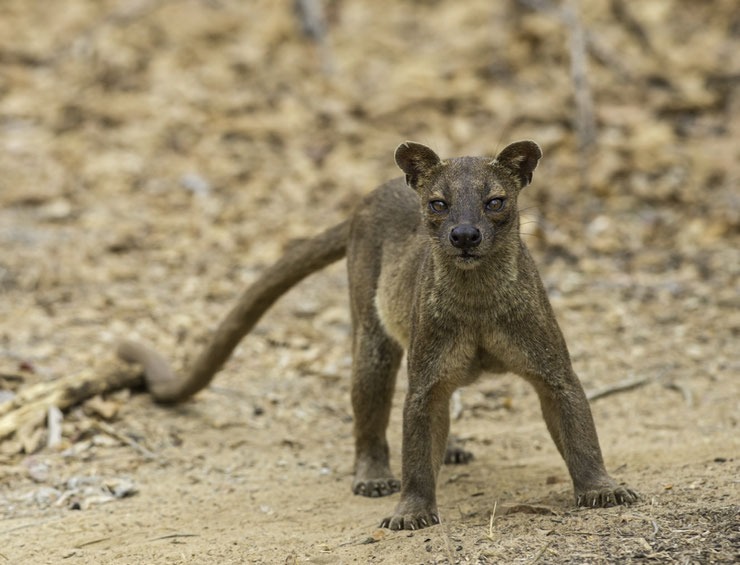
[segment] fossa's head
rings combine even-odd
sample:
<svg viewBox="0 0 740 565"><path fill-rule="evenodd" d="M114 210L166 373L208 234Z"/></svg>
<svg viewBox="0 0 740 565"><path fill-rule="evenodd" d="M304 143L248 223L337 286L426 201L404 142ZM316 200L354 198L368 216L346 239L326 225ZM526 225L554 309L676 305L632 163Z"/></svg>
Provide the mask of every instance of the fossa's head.
<svg viewBox="0 0 740 565"><path fill-rule="evenodd" d="M517 200L520 190L532 181L532 175L542 154L538 145L532 141L519 141L507 146L496 158L466 157L443 160L430 148L419 143L407 142L400 145L395 152L396 163L405 174L407 184L419 194L421 206L422 222L433 241L437 244L440 252L460 268L469 269L476 267L483 258L493 256L513 238L517 238L519 226Z"/></svg>

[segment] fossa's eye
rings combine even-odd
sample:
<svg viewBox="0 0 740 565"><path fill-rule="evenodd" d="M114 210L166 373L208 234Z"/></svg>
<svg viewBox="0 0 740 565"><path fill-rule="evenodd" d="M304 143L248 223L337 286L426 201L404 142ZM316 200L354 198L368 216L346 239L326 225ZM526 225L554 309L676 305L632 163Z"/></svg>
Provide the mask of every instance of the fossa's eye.
<svg viewBox="0 0 740 565"><path fill-rule="evenodd" d="M505 205L505 198L491 198L486 204L486 210L493 212L499 212L503 210Z"/></svg>
<svg viewBox="0 0 740 565"><path fill-rule="evenodd" d="M429 206L432 212L436 213L440 213L445 212L448 208L447 203L442 200L433 200L429 202Z"/></svg>

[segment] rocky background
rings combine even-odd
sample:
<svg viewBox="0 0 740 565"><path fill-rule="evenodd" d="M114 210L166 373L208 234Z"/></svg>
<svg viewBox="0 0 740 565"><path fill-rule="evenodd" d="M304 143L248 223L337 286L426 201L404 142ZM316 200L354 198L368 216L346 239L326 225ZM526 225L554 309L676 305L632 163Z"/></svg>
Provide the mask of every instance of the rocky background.
<svg viewBox="0 0 740 565"><path fill-rule="evenodd" d="M370 501L351 496L352 447L349 397L349 320L342 262L303 283L270 312L211 388L183 407L167 410L128 390L92 400L61 415L61 441L52 442L43 421L0 442L1 555L13 563L251 562L256 563L562 563L634 562L727 563L739 557L738 492L740 197L740 16L736 1L647 0L391 1L83 0L3 0L0 11L0 400L10 401L27 387L110 365L116 340L127 335L151 341L178 366L184 365L241 289L259 275L294 237L307 237L343 218L364 193L398 173L391 155L399 142L410 139L428 144L442 155L489 154L520 138L535 139L545 151L533 183L523 194L523 236L534 253L585 387L591 392L632 382L638 387L593 402L608 468L644 494L636 507L584 512L573 507L567 473L546 433L532 390L513 376L486 380L463 391L453 427L478 457L467 467L443 469L439 492L444 525L412 534L375 531L397 497ZM400 411L395 409L389 434L399 470ZM400 377L397 408L405 387Z"/></svg>

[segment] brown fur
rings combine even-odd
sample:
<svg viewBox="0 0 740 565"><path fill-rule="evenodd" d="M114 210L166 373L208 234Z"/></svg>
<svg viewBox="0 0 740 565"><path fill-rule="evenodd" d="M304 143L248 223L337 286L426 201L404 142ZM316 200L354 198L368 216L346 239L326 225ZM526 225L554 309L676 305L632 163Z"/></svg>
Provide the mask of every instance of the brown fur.
<svg viewBox="0 0 740 565"><path fill-rule="evenodd" d="M442 161L429 147L409 142L398 147L395 160L407 178L391 181L368 195L349 220L293 247L244 294L214 334L213 338L184 380L174 375L162 357L142 345L127 341L118 349L122 359L142 363L151 393L161 402L180 402L207 385L242 338L281 294L307 275L347 254L353 333L352 401L355 415L356 460L353 492L367 496L381 496L402 490L395 512L381 522L392 529L416 529L437 523L436 478L445 456L449 427L449 400L455 389L475 380L483 372L515 372L531 382L538 394L547 427L570 472L578 506L604 506L633 502L638 497L631 489L617 485L606 472L588 402L571 365L568 351L530 254L519 235L517 195L530 182L541 153L535 142L523 141L507 146L495 159L465 157ZM396 373L404 350L408 351L409 387L404 407L401 483L391 475L386 434ZM469 455L448 445L447 460L464 461Z"/></svg>

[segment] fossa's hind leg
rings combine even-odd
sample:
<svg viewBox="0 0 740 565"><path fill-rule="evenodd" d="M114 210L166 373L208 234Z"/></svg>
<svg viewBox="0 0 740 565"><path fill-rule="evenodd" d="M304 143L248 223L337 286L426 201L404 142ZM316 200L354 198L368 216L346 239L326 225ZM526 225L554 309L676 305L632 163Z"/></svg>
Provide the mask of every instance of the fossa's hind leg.
<svg viewBox="0 0 740 565"><path fill-rule="evenodd" d="M448 437L443 464L450 465L466 464L474 458L474 454L465 449L465 442L455 435L449 433ZM453 393L451 401L451 410L454 410L453 406L458 405L460 410L462 406L460 398L461 392L459 389Z"/></svg>
<svg viewBox="0 0 740 565"><path fill-rule="evenodd" d="M354 413L354 430L356 454L355 465L355 476L352 487L354 493L365 496L376 497L389 495L400 490L400 483L391 473L389 463L389 451L386 435L395 385L396 376L403 353L402 348L386 333L374 315L372 320L359 320L355 325L353 339L352 402Z"/></svg>
<svg viewBox="0 0 740 565"><path fill-rule="evenodd" d="M446 448L444 460L445 465L465 464L469 462L474 458L474 454L464 448L464 443L454 435L450 434L448 438Z"/></svg>

